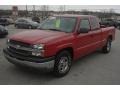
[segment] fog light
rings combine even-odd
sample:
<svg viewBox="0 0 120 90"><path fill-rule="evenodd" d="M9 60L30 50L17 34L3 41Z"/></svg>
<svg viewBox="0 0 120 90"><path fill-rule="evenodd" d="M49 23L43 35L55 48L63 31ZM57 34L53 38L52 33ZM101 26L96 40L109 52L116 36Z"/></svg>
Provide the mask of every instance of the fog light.
<svg viewBox="0 0 120 90"><path fill-rule="evenodd" d="M40 50L38 51L36 50L32 52L32 55L35 56L44 56L44 50Z"/></svg>
<svg viewBox="0 0 120 90"><path fill-rule="evenodd" d="M32 55L35 56L41 56L41 54L39 53L32 52Z"/></svg>
<svg viewBox="0 0 120 90"><path fill-rule="evenodd" d="M7 42L9 43L10 41L8 38Z"/></svg>

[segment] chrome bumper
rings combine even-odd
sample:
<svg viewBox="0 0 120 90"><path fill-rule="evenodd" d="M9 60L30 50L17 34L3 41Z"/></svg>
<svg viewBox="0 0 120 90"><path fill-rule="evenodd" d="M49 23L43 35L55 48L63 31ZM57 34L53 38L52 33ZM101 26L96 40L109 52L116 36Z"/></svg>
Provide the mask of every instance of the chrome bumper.
<svg viewBox="0 0 120 90"><path fill-rule="evenodd" d="M5 53L4 54L4 55L8 61L14 64L24 66L31 67L44 70L51 70L55 67L54 66L55 61L54 60L50 60L50 61L40 63L27 61L23 61L12 57L8 55Z"/></svg>

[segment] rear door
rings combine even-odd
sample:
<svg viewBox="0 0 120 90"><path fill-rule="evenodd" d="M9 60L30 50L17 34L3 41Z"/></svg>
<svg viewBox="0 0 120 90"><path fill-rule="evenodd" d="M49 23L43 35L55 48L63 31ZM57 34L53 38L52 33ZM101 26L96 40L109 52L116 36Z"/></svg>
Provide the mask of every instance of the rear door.
<svg viewBox="0 0 120 90"><path fill-rule="evenodd" d="M95 17L91 17L90 20L91 30L92 36L91 34L92 40L92 49L95 50L101 47L102 39L102 31L99 24L99 19Z"/></svg>

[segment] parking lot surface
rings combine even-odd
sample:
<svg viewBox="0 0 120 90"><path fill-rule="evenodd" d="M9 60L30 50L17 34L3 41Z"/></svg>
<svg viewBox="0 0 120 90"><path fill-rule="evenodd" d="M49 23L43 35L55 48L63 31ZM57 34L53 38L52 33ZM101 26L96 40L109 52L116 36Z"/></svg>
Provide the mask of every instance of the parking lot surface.
<svg viewBox="0 0 120 90"><path fill-rule="evenodd" d="M12 64L10 63L5 59L2 51L6 44L6 41L7 37L5 38L0 38L0 84L18 84L22 85L31 84L38 84L36 85L45 84L63 84L61 85L68 84L91 84L103 84L101 85L108 84L120 84L120 31L118 30L116 30L116 39L113 43L111 52L108 54L103 54L100 52L95 52L87 56L82 58L78 61L74 63L69 73L65 76L61 78L56 78L52 75L48 73L44 73L37 70L27 70L22 68L18 68ZM27 30L28 29L17 29L13 27L15 26L10 26L8 27L9 31L9 36L16 33Z"/></svg>

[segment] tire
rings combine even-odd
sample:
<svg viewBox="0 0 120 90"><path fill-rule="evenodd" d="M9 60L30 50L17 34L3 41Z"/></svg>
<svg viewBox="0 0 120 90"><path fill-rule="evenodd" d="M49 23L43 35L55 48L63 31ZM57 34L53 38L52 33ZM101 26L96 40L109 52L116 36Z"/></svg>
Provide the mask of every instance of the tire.
<svg viewBox="0 0 120 90"><path fill-rule="evenodd" d="M53 72L55 76L60 77L65 76L70 70L72 64L72 60L71 55L68 51L63 51L61 52L56 56L54 68L54 72Z"/></svg>
<svg viewBox="0 0 120 90"><path fill-rule="evenodd" d="M119 29L119 26L117 26L117 29Z"/></svg>
<svg viewBox="0 0 120 90"><path fill-rule="evenodd" d="M28 25L28 29L32 29L32 28L31 24L29 27Z"/></svg>
<svg viewBox="0 0 120 90"><path fill-rule="evenodd" d="M116 27L119 29L120 29L120 26Z"/></svg>
<svg viewBox="0 0 120 90"><path fill-rule="evenodd" d="M111 50L112 41L109 37L106 44L102 49L102 52L105 53L109 53Z"/></svg>
<svg viewBox="0 0 120 90"><path fill-rule="evenodd" d="M17 24L16 26L15 24L15 28L18 28Z"/></svg>

